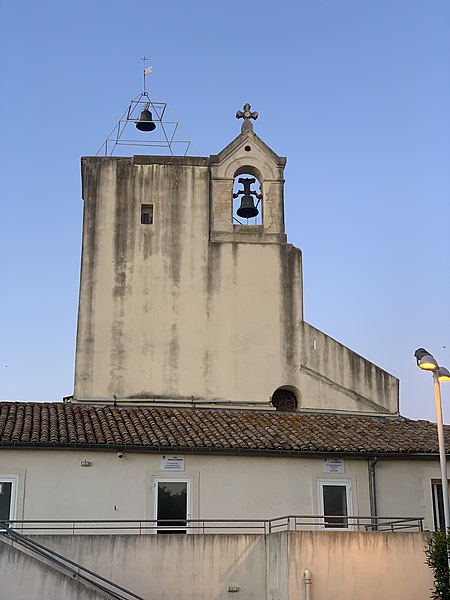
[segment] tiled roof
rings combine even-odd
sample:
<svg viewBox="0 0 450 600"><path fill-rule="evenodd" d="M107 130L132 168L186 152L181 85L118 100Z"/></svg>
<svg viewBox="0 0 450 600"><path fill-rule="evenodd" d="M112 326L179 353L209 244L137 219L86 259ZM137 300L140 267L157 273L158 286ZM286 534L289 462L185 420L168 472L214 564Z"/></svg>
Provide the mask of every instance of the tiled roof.
<svg viewBox="0 0 450 600"><path fill-rule="evenodd" d="M308 413L279 413L270 411L184 408L88 406L65 403L16 403L0 402L0 446L7 447L27 446L38 447L104 447L138 449L152 451L179 450L197 452L280 454L335 453L346 454L392 454L396 455L423 454L436 454L438 450L436 424L425 421L416 421L394 416L367 416ZM450 426L445 426L446 444L450 450Z"/></svg>

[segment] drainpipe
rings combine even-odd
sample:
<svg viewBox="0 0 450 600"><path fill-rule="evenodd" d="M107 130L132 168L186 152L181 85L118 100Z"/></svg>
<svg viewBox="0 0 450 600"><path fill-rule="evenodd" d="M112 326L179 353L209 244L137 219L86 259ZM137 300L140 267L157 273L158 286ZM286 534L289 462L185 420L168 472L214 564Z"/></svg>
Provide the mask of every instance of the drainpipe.
<svg viewBox="0 0 450 600"><path fill-rule="evenodd" d="M377 517L376 484L375 467L378 461L378 457L374 457L371 461L368 462L369 480L369 493L370 509L370 513L371 517L376 517ZM377 530L377 522L376 518L372 519L372 530Z"/></svg>
<svg viewBox="0 0 450 600"><path fill-rule="evenodd" d="M311 589L312 581L311 574L309 570L310 569L306 569L304 570L303 571L303 575L305 583L305 600L311 600Z"/></svg>

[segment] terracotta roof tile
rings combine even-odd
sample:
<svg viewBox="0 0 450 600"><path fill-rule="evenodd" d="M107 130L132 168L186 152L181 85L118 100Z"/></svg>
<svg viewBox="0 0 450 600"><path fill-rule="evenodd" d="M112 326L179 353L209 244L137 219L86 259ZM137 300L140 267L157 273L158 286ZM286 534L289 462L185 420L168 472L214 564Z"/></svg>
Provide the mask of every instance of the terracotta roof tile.
<svg viewBox="0 0 450 600"><path fill-rule="evenodd" d="M414 421L398 416L368 416L309 413L279 413L271 411L222 409L90 406L59 403L14 403L0 402L0 446L68 447L73 446L146 448L150 450L182 449L196 451L275 453L282 454L333 453L406 455L411 454L438 454L436 424L425 421ZM445 426L446 444L450 450L450 426Z"/></svg>

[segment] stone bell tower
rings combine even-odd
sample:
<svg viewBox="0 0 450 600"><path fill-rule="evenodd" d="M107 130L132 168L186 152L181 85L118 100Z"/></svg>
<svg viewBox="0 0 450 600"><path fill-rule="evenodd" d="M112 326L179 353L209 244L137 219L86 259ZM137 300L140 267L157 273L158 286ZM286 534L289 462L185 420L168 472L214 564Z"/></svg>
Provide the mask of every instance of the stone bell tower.
<svg viewBox="0 0 450 600"><path fill-rule="evenodd" d="M241 133L217 155L199 158L183 156L86 157L82 159L82 179L84 206L83 242L74 393L75 401L183 401L197 403L242 403L288 409L321 407L390 412L395 410L397 380L304 322L302 303L302 267L300 250L287 243L284 224L284 170L286 159L277 155L254 132L251 120L259 116L247 105L236 116L243 119Z"/></svg>

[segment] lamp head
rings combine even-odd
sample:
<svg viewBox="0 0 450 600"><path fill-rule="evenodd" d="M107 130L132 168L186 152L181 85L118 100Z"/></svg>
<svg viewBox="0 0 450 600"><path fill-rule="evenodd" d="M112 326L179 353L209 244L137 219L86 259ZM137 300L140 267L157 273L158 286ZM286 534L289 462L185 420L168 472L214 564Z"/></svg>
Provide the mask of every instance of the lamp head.
<svg viewBox="0 0 450 600"><path fill-rule="evenodd" d="M428 351L423 348L420 348L415 351L414 355L417 361L417 364L421 369L431 371L435 371L439 368L437 362L435 359Z"/></svg>
<svg viewBox="0 0 450 600"><path fill-rule="evenodd" d="M440 382L450 381L450 371L445 367L439 367L437 371L436 372L437 377Z"/></svg>

